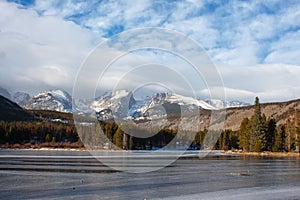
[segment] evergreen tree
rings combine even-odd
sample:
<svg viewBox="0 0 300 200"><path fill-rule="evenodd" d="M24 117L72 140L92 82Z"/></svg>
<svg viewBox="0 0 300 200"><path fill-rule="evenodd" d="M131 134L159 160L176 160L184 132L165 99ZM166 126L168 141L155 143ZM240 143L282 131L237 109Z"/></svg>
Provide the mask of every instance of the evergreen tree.
<svg viewBox="0 0 300 200"><path fill-rule="evenodd" d="M290 118L287 119L285 125L286 141L286 149L287 151L291 151L292 147L293 148L295 142L294 138L295 139L296 128L295 124L294 119L291 118L291 115L289 110L288 115Z"/></svg>
<svg viewBox="0 0 300 200"><path fill-rule="evenodd" d="M244 118L241 123L240 126L239 132L239 136L238 138L239 142L238 143L240 148L243 148L244 151L249 151L250 149L249 150L250 145L249 143L250 135L250 131L251 123L249 119L248 118Z"/></svg>
<svg viewBox="0 0 300 200"><path fill-rule="evenodd" d="M218 141L219 145L219 149L226 150L231 149L232 147L231 143L231 139L232 131L227 129L226 129L222 131L221 134L221 135Z"/></svg>
<svg viewBox="0 0 300 200"><path fill-rule="evenodd" d="M254 151L259 152L263 150L266 146L266 129L265 120L261 113L260 102L259 104L259 99L257 96L255 100L254 110L254 114L252 117L252 123L250 135L250 147L250 151ZM255 146L255 150L254 148Z"/></svg>
<svg viewBox="0 0 300 200"><path fill-rule="evenodd" d="M300 119L298 122L298 125L296 129L295 144L297 153L298 152L300 152L300 147L299 149L300 145Z"/></svg>
<svg viewBox="0 0 300 200"><path fill-rule="evenodd" d="M46 133L45 141L47 142L51 142L52 138L49 133L47 135Z"/></svg>
<svg viewBox="0 0 300 200"><path fill-rule="evenodd" d="M123 136L124 132L119 128L118 128L113 137L113 143L118 147L122 149L123 147Z"/></svg>
<svg viewBox="0 0 300 200"><path fill-rule="evenodd" d="M130 135L129 138L129 150L134 150L135 146L134 145L134 137Z"/></svg>
<svg viewBox="0 0 300 200"><path fill-rule="evenodd" d="M238 149L239 148L238 141L238 137L236 133L234 133L231 129L230 132L231 130L230 137L230 149Z"/></svg>
<svg viewBox="0 0 300 200"><path fill-rule="evenodd" d="M300 123L299 112L296 108L295 110L295 116L294 114L295 125L295 150L296 152L300 152Z"/></svg>
<svg viewBox="0 0 300 200"><path fill-rule="evenodd" d="M276 121L272 118L268 120L267 124L268 124L267 128L266 143L266 150L271 151L272 151L272 148L275 142L276 130Z"/></svg>
<svg viewBox="0 0 300 200"><path fill-rule="evenodd" d="M197 133L195 137L194 142L197 146L198 144L199 149L203 149L204 140L206 135L208 131L209 130L205 129L202 131L197 132Z"/></svg>
<svg viewBox="0 0 300 200"><path fill-rule="evenodd" d="M282 125L277 133L275 139L275 143L273 149L273 151L280 152L285 151L285 145L286 133L286 129L284 125Z"/></svg>
<svg viewBox="0 0 300 200"><path fill-rule="evenodd" d="M117 127L115 123L109 123L105 125L105 134L107 138L111 141L113 141L113 139L114 135L117 130Z"/></svg>

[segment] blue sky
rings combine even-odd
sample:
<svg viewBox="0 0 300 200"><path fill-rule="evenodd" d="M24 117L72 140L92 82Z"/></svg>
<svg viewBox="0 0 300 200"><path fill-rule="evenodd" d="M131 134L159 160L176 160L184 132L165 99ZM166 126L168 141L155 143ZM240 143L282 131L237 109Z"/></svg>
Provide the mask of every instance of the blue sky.
<svg viewBox="0 0 300 200"><path fill-rule="evenodd" d="M261 96L263 101L273 101L300 98L300 82L297 77L300 73L300 5L299 0L273 1L216 1L212 0L200 1L193 0L185 1L90 1L73 0L63 1L56 0L42 1L10 0L8 1L0 1L0 39L3 45L0 50L1 78L1 85L12 91L24 90L33 93L50 88L61 88L70 92L78 69L91 50L100 42L118 33L135 28L156 27L171 29L184 34L198 42L208 54L222 75L228 98L233 99L237 98L248 101L257 95ZM14 53L16 57L10 55Z"/></svg>

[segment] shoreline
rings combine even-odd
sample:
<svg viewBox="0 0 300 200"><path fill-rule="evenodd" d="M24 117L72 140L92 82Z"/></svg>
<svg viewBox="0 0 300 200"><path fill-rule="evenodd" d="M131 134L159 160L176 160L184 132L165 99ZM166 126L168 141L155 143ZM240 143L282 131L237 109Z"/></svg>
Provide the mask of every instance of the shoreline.
<svg viewBox="0 0 300 200"><path fill-rule="evenodd" d="M300 153L294 152L252 152L236 151L226 151L223 153L230 155L249 155L254 156L271 157L299 157L300 155Z"/></svg>
<svg viewBox="0 0 300 200"><path fill-rule="evenodd" d="M226 151L218 150L216 151L220 151L221 154L226 155L241 155L239 156L246 155L252 156L271 157L300 157L300 151L299 153L295 152L246 152L239 150L241 151L232 151L230 150ZM40 148L0 148L0 151L5 150L25 150L44 151L89 151L88 149L82 148L55 148L44 147ZM98 151L101 151L106 152L110 150L104 149L102 149Z"/></svg>
<svg viewBox="0 0 300 200"><path fill-rule="evenodd" d="M2 150L6 151L4 150L22 150L27 151L25 150L32 151L88 151L87 149L81 148L52 148L43 147L39 148L0 148L0 152Z"/></svg>

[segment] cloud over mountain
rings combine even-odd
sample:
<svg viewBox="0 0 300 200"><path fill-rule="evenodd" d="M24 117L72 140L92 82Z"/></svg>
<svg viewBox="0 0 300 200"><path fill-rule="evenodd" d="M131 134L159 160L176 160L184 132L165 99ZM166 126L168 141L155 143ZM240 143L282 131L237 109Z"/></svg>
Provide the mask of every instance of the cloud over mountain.
<svg viewBox="0 0 300 200"><path fill-rule="evenodd" d="M215 64L223 78L225 90L229 99L243 98L248 101L257 95L262 96L262 101L271 101L286 100L300 97L300 81L295 75L299 74L300 62L299 58L300 52L300 25L299 16L300 4L296 1L289 0L285 1L203 1L199 2L190 0L173 2L163 1L140 1L136 2L123 0L115 1L64 1L51 0L47 1L0 1L0 67L0 85L10 91L24 91L34 94L41 90L59 88L71 92L75 78L79 68L91 51L101 41L121 32L135 28L154 27L165 28L182 33L199 43L207 53ZM125 69L135 62L129 59L110 71L111 78L116 82L121 78L120 68ZM111 81L107 81L101 89L102 92L112 89ZM139 54L137 57L143 62L147 63L153 60ZM193 74L189 67L181 65L181 70L189 74ZM167 62L169 66L180 67L174 58L173 63ZM199 95L204 94L206 87L198 88ZM159 51L156 55L162 59L163 55ZM191 77L191 82L197 82L195 77Z"/></svg>

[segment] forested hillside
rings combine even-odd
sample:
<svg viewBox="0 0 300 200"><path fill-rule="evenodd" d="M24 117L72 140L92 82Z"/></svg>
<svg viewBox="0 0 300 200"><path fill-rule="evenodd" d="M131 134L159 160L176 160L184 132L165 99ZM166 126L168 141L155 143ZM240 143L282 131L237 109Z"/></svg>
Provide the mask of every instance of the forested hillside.
<svg viewBox="0 0 300 200"><path fill-rule="evenodd" d="M82 124L76 127L81 130L79 137L74 124L72 113L63 113L55 111L35 110L24 110L13 102L1 96L0 101L1 110L0 117L0 143L2 147L38 148L43 147L75 147L80 148L84 145L88 148L96 148L101 149L113 147L108 143L111 142L121 149L153 149L162 148L172 140L177 134L180 121L180 114L173 113L166 119L168 124L163 127L153 127L151 128L148 121L131 122L127 122L126 127L135 132L135 136L127 135L113 120L107 121L99 121L95 124L91 123L84 123L86 118L82 117ZM183 137L196 136L191 140L190 149L203 149L212 147L215 149L242 149L245 151L297 151L300 144L300 118L300 101L296 100L287 102L260 104L257 97L254 106L235 108L228 109L225 124L224 130L215 130L216 134L213 133L207 134L207 128L210 122L210 110L202 110L200 113L200 121L186 120L185 127L195 127L199 125L200 130L191 129L189 132L186 128ZM186 144L184 138L177 140L177 146L181 148ZM140 133L149 134L149 137L140 138L136 136ZM100 131L101 127L103 134L99 136ZM214 141L213 146L207 145ZM211 138L217 134L218 138ZM157 134L151 135L154 130Z"/></svg>

